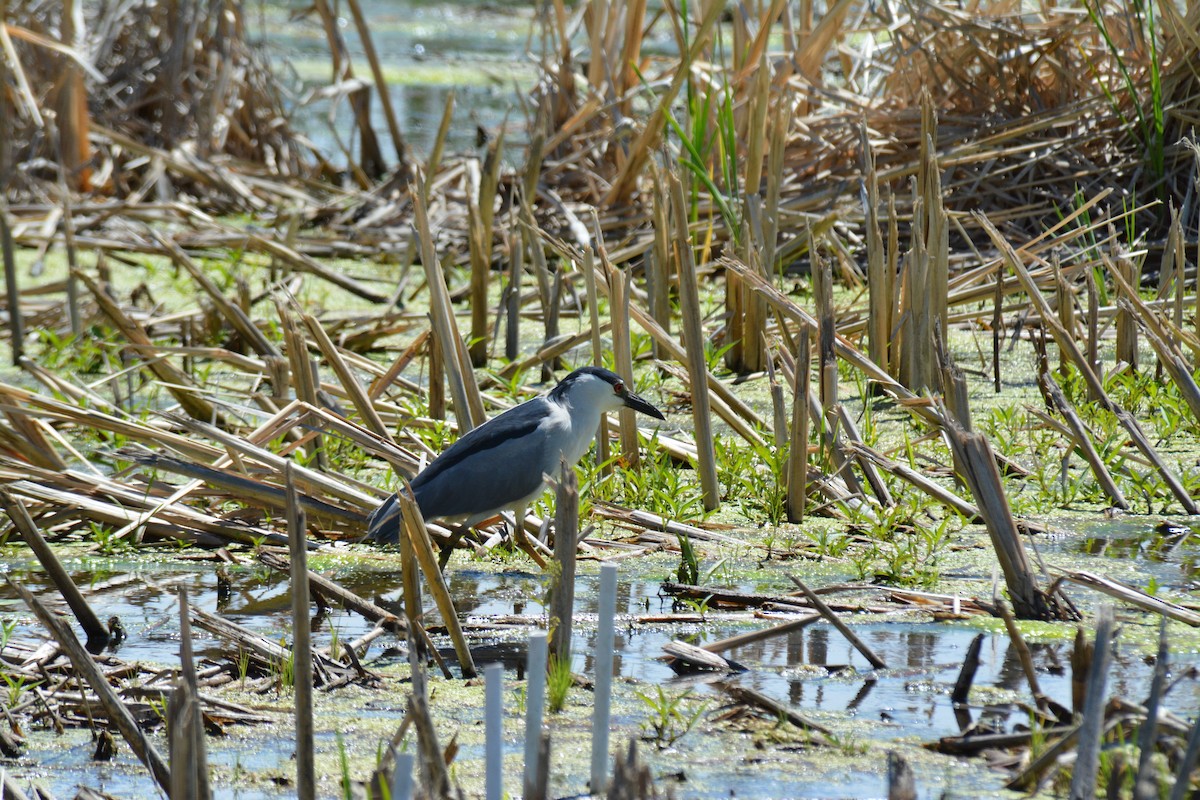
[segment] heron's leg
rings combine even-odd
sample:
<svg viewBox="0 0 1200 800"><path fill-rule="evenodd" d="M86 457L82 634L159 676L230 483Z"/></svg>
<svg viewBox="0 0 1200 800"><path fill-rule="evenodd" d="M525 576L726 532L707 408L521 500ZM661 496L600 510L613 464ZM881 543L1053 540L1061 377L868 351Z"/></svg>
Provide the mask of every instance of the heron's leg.
<svg viewBox="0 0 1200 800"><path fill-rule="evenodd" d="M464 525L453 525L451 528L451 536L441 545L438 562L440 570L444 571L455 548L467 533L471 530L470 526Z"/></svg>
<svg viewBox="0 0 1200 800"><path fill-rule="evenodd" d="M526 508L522 506L514 510L513 540L516 545L528 555L540 568L545 569L546 561L528 539L524 527L524 522L526 515Z"/></svg>

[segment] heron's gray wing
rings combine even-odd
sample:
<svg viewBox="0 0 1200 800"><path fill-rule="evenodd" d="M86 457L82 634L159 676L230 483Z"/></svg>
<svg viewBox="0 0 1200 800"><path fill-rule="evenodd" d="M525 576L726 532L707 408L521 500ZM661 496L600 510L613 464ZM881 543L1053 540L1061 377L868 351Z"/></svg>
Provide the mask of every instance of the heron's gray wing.
<svg viewBox="0 0 1200 800"><path fill-rule="evenodd" d="M550 418L552 410L546 398L536 398L503 413L465 435L441 454L410 483L425 519L466 517L493 513L508 507L536 492L543 482L542 477L547 461L549 428L543 424Z"/></svg>

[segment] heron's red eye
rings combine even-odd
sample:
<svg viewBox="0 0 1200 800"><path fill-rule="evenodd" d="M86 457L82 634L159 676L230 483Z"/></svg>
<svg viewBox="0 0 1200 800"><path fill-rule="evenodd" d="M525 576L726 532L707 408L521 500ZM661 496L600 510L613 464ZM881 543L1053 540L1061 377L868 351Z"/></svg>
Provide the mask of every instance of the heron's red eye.
<svg viewBox="0 0 1200 800"><path fill-rule="evenodd" d="M615 395L616 394L622 394L624 390L623 382L618 382L613 385Z"/></svg>

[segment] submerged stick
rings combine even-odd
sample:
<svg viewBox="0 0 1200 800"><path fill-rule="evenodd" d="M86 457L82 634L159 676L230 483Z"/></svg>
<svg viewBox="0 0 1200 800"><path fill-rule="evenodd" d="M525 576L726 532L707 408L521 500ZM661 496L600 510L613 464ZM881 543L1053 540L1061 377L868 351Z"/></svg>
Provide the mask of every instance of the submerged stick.
<svg viewBox="0 0 1200 800"><path fill-rule="evenodd" d="M980 653L985 635L981 633L976 635L969 646L951 695L952 704L963 704L967 702L971 687L980 662Z"/></svg>
<svg viewBox="0 0 1200 800"><path fill-rule="evenodd" d="M712 685L729 695L738 702L757 707L764 710L780 719L784 719L803 731L808 732L817 732L827 737L830 733L830 729L802 715L789 706L748 687L732 683L731 681L719 681Z"/></svg>
<svg viewBox="0 0 1200 800"><path fill-rule="evenodd" d="M821 614L809 614L767 629L737 635L703 645L701 649L713 653L719 653L767 639L801 630L822 618Z"/></svg>
<svg viewBox="0 0 1200 800"><path fill-rule="evenodd" d="M886 663L873 652L829 607L820 597L801 581L793 575L788 575L789 580L803 592L811 605L835 627L871 664L875 669L887 669Z"/></svg>
<svg viewBox="0 0 1200 800"><path fill-rule="evenodd" d="M1032 655L1006 603L1001 599L997 599L995 604L1005 624L1006 630L1016 651L1032 696L1039 708L1043 707L1046 699L1041 690L1033 663Z"/></svg>

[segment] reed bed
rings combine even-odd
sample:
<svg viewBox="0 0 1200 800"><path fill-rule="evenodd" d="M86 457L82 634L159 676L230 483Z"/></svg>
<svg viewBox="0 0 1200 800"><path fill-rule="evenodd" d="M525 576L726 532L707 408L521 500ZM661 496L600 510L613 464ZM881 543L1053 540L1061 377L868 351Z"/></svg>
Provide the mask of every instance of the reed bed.
<svg viewBox="0 0 1200 800"><path fill-rule="evenodd" d="M390 166L369 119L370 88L356 79L331 8L321 0L312 9L330 43L334 80L346 90L359 142L340 173L294 129L280 78L253 45L239 4L131 3L98 11L71 3L9 2L3 34L6 136L0 154L7 336L16 370L0 381L0 499L9 517L0 537L29 545L97 651L110 635L56 559L52 543L194 546L252 558L294 581L298 631L312 596L363 616L375 630L341 654L262 639L182 602L183 620L238 645L267 692L280 663L302 656L299 729L311 748L310 686L379 685L360 660L375 637L403 635L413 667L407 716L365 790L397 785L395 747L415 730L420 791L440 798L454 790L429 709L428 659L449 679L475 677L473 647L494 625L460 619L442 575L454 552L478 556L516 546L553 578L552 653L569 661L574 558L617 562L664 551L679 555L679 573L662 591L704 605L822 614L880 671L887 667L840 617L909 609L940 619L1002 617L1019 652L1021 631L998 595L963 598L932 594L939 545L883 565L870 553L950 527L985 525L1016 617L1063 624L1085 619L1067 585L1188 626L1200 625L1191 596L1160 597L1086 571L1045 567L1025 549L1048 525L1013 497L1037 485L1040 503L1079 504L1142 513L1196 514L1200 477L1168 434L1200 430L1196 201L1199 11L1134 3L1016 9L1012 4L833 3L818 17L809 3L684 4L652 10L643 3L547 4L537 32L539 73L520 140L501 129L479 155L446 153L452 100L428 160L409 153L389 103ZM564 477L553 513L466 533L423 522L405 502L403 614L387 610L307 568L304 553L337 543L360 548L367 514L452 438L536 390L566 364L608 363L663 392L676 425L649 432L628 418L602 426L586 502ZM1027 664L1034 725L1053 745L1030 758L1033 734L997 739L970 728L935 745L944 752L1006 751L1012 787L1045 785L1077 746L1072 796L1095 795L1099 744L1141 732L1140 796L1195 785L1196 727L1152 707L1170 698L1160 684L1149 709L1105 695L1111 612L1101 612L1094 649L1078 644L1080 697L1070 710L1043 696ZM218 713L200 688L239 671L234 663L184 666L141 685L171 694L174 725L168 766L86 647L25 587L14 587L68 658L25 658L34 645L0 647L4 675L48 681L37 697L53 718L82 724L72 702L106 715L165 790L207 793L201 725ZM851 561L888 586L840 604L793 577L802 592L755 595L701 582L698 552L736 544L769 563L774 545L744 530L758 523L801 532L817 516L842 529L845 558L813 538L793 543L787 557ZM1027 414L1045 452L1007 450L990 411L1014 346L1028 354L1044 403ZM775 716L814 733L810 746L837 746L826 730L778 702L724 680L717 686L743 713ZM608 796L661 797L633 746L622 748ZM724 657L677 642L669 655L684 668L737 669ZM350 6L377 92L385 77L360 8ZM317 793L310 748L297 751L302 795ZM689 493L692 507L630 508L643 499ZM525 780L545 793L550 739L538 737L539 771ZM743 510L736 532L706 518L734 503ZM987 382L957 370L947 352L978 362ZM1046 481L1049 450L1062 454L1061 481ZM220 707L230 721L260 722L249 709ZM777 636L809 623L808 615L763 633ZM658 495L635 490L639 480L668 484ZM436 614L421 607L421 582L433 597ZM126 688L144 672L121 666ZM590 774L607 779L601 752Z"/></svg>

